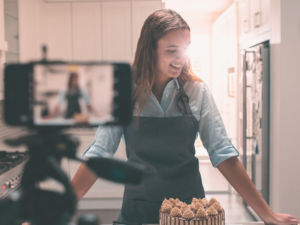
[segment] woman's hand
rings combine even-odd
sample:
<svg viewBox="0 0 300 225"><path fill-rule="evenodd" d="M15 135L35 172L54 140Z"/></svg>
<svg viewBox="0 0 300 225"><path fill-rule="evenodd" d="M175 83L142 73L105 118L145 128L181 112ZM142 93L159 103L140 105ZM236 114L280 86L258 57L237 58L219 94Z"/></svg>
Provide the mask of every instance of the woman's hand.
<svg viewBox="0 0 300 225"><path fill-rule="evenodd" d="M262 218L265 224L267 225L284 224L299 224L300 222L299 218L296 217L288 214L282 214L272 213L271 216L270 216L266 218Z"/></svg>
<svg viewBox="0 0 300 225"><path fill-rule="evenodd" d="M229 182L235 189L251 207L256 213L264 222L266 225L285 224L299 224L300 222L298 218L294 216L287 214L278 214L273 212L272 210L262 197L250 179L248 175L240 161L235 156L224 161L217 166L220 171Z"/></svg>

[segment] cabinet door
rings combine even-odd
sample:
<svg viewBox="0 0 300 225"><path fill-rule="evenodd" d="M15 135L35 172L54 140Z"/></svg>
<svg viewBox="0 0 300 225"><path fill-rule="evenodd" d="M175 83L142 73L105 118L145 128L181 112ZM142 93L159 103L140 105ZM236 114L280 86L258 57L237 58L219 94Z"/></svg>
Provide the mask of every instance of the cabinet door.
<svg viewBox="0 0 300 225"><path fill-rule="evenodd" d="M142 26L143 26L144 22L149 15L155 11L162 8L162 5L161 1L138 1L136 2L132 2L132 50L133 58L135 53Z"/></svg>
<svg viewBox="0 0 300 225"><path fill-rule="evenodd" d="M250 0L249 3L250 18L249 19L250 28L250 32L253 32L258 26L259 28L260 22L260 0Z"/></svg>
<svg viewBox="0 0 300 225"><path fill-rule="evenodd" d="M260 0L260 7L259 22L258 33L261 34L266 32L270 30L270 0Z"/></svg>
<svg viewBox="0 0 300 225"><path fill-rule="evenodd" d="M122 60L130 62L132 61L132 55L131 24L131 7L130 2L102 2L102 17L103 35L102 33L103 41L103 60Z"/></svg>
<svg viewBox="0 0 300 225"><path fill-rule="evenodd" d="M43 1L39 1L29 0L27 1L18 1L18 27L19 37L18 35L19 41L19 58L20 62L25 62L32 61L41 60L41 46L46 43L45 37L46 35L46 25L47 27L46 18L47 11L46 7L46 3Z"/></svg>
<svg viewBox="0 0 300 225"><path fill-rule="evenodd" d="M54 59L67 60L72 60L72 45L71 22L71 3L48 3L47 6L47 22L46 26L47 28L46 43L48 47L48 58L52 60Z"/></svg>
<svg viewBox="0 0 300 225"><path fill-rule="evenodd" d="M72 3L72 26L73 48L73 59L78 61L85 60L102 60L102 51L101 47L102 43L101 36L101 2L89 2L87 3Z"/></svg>
<svg viewBox="0 0 300 225"><path fill-rule="evenodd" d="M237 3L238 5L238 30L239 42L242 42L247 39L247 35L249 35L250 30L249 11L249 4L248 0L242 0Z"/></svg>

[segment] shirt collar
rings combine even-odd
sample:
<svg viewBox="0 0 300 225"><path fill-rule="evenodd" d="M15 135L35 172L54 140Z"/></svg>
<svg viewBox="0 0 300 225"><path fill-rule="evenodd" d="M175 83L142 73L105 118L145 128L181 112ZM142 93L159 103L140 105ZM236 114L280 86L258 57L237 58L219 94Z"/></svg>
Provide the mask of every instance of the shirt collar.
<svg viewBox="0 0 300 225"><path fill-rule="evenodd" d="M178 79L176 78L173 79L174 86L178 89L179 89L179 86Z"/></svg>

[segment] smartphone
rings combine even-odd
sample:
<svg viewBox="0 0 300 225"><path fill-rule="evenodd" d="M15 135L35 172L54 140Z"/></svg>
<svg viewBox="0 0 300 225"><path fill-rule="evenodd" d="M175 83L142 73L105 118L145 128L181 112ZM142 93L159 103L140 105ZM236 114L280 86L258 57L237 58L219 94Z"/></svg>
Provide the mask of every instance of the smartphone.
<svg viewBox="0 0 300 225"><path fill-rule="evenodd" d="M34 127L67 127L79 125L82 126L95 126L109 124L115 124L124 125L130 122L132 115L131 88L131 68L129 64L116 62L78 62L74 63L62 62L34 62L26 64L11 64L6 66L4 72L4 83L5 87L4 96L5 101L4 104L5 108L4 112L6 124L12 125Z"/></svg>

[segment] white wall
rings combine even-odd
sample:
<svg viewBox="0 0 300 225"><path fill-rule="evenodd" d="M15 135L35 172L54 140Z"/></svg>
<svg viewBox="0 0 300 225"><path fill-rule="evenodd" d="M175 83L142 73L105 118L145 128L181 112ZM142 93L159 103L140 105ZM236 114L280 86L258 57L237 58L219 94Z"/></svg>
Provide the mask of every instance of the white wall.
<svg viewBox="0 0 300 225"><path fill-rule="evenodd" d="M1 44L4 40L4 0L0 0L0 42ZM0 48L1 50L1 45Z"/></svg>
<svg viewBox="0 0 300 225"><path fill-rule="evenodd" d="M180 12L178 9L177 11L188 24L191 30L191 43L190 48L194 48L190 50L192 51L190 52L199 52L197 55L201 57L201 70L202 70L199 77L206 82L210 89L212 89L211 70L211 38L212 24L214 20L214 18L210 17L203 17L200 13L199 16L198 16L194 14L190 14L185 12ZM200 42L202 41L205 43L199 43L199 42L195 44L196 40L194 39L193 41L193 36L201 39Z"/></svg>
<svg viewBox="0 0 300 225"><path fill-rule="evenodd" d="M187 23L188 23L191 29L191 36L192 34L191 41L191 48L197 48L193 50L195 51L199 51L199 55L201 58L201 64L202 70L200 76L201 79L205 81L207 85L211 88L212 87L211 72L211 38L212 22L214 22L210 19L203 20L201 19L187 19ZM192 36L199 38L197 45L194 45L194 44L196 40L192 38L194 37Z"/></svg>
<svg viewBox="0 0 300 225"><path fill-rule="evenodd" d="M270 99L271 97L270 108L270 174L270 205L275 212L291 214L300 217L300 196L299 191L300 183L299 168L298 168L300 156L300 133L299 129L300 125L300 90L299 86L300 82L300 69L299 65L300 53L300 0L271 0L271 7L271 56Z"/></svg>
<svg viewBox="0 0 300 225"><path fill-rule="evenodd" d="M237 138L238 134L237 117L237 79L238 64L237 63L238 59L237 40L237 27L236 6L234 4L226 10L213 24L212 29L212 72L211 74L212 92L220 112L228 135L233 145L237 147ZM234 81L228 82L228 68L234 69L234 73L230 73ZM228 93L229 85L232 92Z"/></svg>

